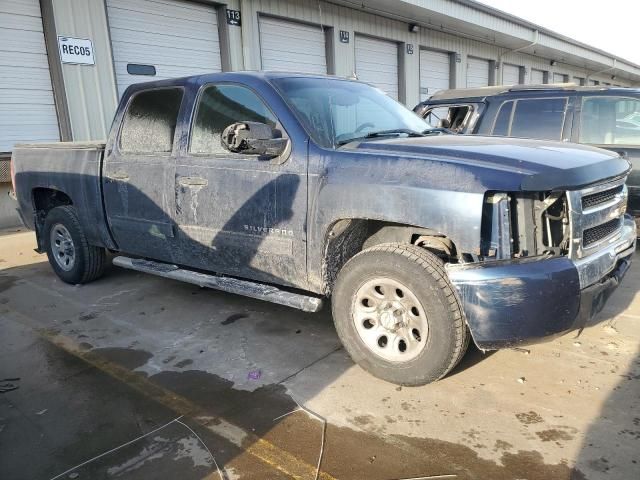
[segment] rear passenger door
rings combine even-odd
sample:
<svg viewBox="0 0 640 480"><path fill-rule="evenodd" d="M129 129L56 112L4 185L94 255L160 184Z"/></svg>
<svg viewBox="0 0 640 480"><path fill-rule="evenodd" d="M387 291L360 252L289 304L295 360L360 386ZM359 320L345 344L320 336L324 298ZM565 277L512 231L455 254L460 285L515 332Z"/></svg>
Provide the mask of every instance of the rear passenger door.
<svg viewBox="0 0 640 480"><path fill-rule="evenodd" d="M563 97L523 98L505 101L500 105L491 129L491 135L558 141L570 141L571 133L572 115L570 114L574 100L574 96L561 96Z"/></svg>
<svg viewBox="0 0 640 480"><path fill-rule="evenodd" d="M196 268L268 282L304 287L306 282L306 253L307 167L306 144L293 145L281 156L273 159L226 151L221 144L221 134L226 127L237 122L251 121L269 124L287 138L287 133L271 109L255 91L244 85L231 83L218 83L203 86L197 97L193 116L189 143L176 162L175 217L180 263Z"/></svg>
<svg viewBox="0 0 640 480"><path fill-rule="evenodd" d="M174 261L172 250L174 235L172 215L174 208L174 163L175 159L174 142L175 131L183 96L183 88L173 87L140 91L131 97L121 120L119 133L110 139L105 152L102 183L106 214L111 231L118 246L121 251L163 261Z"/></svg>

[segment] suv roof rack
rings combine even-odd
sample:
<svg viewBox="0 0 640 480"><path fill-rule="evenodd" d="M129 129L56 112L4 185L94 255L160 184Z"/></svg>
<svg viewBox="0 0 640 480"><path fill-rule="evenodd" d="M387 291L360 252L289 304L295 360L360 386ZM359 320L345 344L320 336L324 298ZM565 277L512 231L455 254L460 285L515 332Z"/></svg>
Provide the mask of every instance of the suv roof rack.
<svg viewBox="0 0 640 480"><path fill-rule="evenodd" d="M432 95L428 100L442 100L462 98L481 97L492 96L513 91L599 91L603 90L625 88L623 87L617 87L600 85L590 86L580 86L574 83L557 83L553 84L535 84L513 85L505 85L482 87L441 90Z"/></svg>

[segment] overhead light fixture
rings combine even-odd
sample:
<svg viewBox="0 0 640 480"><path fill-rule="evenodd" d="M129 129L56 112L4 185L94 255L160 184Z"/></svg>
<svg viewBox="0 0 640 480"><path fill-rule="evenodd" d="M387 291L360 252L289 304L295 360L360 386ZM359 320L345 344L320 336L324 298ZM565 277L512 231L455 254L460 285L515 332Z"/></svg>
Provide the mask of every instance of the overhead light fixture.
<svg viewBox="0 0 640 480"><path fill-rule="evenodd" d="M416 24L409 24L408 28L410 33L418 33L419 29L419 26Z"/></svg>

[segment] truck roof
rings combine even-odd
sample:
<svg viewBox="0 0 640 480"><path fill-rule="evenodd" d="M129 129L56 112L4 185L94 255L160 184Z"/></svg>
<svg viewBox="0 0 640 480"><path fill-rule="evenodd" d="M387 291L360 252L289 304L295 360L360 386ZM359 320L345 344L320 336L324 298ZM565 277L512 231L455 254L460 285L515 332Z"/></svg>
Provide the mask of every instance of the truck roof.
<svg viewBox="0 0 640 480"><path fill-rule="evenodd" d="M574 83L559 83L555 84L541 84L519 85L505 85L482 87L441 90L437 92L428 99L428 101L435 101L466 98L479 98L513 92L530 92L577 91L595 92L598 91L617 91L629 93L629 90L640 94L640 89L597 85L595 86L580 86Z"/></svg>
<svg viewBox="0 0 640 480"><path fill-rule="evenodd" d="M129 87L134 91L157 87L178 86L183 86L189 83L203 84L215 81L239 81L253 79L259 79L268 81L273 79L294 77L315 78L330 78L348 81L355 81L357 80L332 75L310 74L295 72L267 71L235 71L231 72L222 72L197 75L137 83L133 84Z"/></svg>

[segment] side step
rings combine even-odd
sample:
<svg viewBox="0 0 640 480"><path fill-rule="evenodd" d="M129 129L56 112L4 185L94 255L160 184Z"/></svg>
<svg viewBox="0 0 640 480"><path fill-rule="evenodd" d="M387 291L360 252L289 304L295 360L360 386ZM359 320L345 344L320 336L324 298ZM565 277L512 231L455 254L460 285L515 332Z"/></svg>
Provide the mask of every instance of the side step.
<svg viewBox="0 0 640 480"><path fill-rule="evenodd" d="M120 267L155 275L205 287L267 301L310 312L316 312L320 310L323 303L321 298L294 293L269 285L228 277L201 273L181 268L176 265L140 259L134 259L122 256L118 256L113 259L113 264Z"/></svg>

